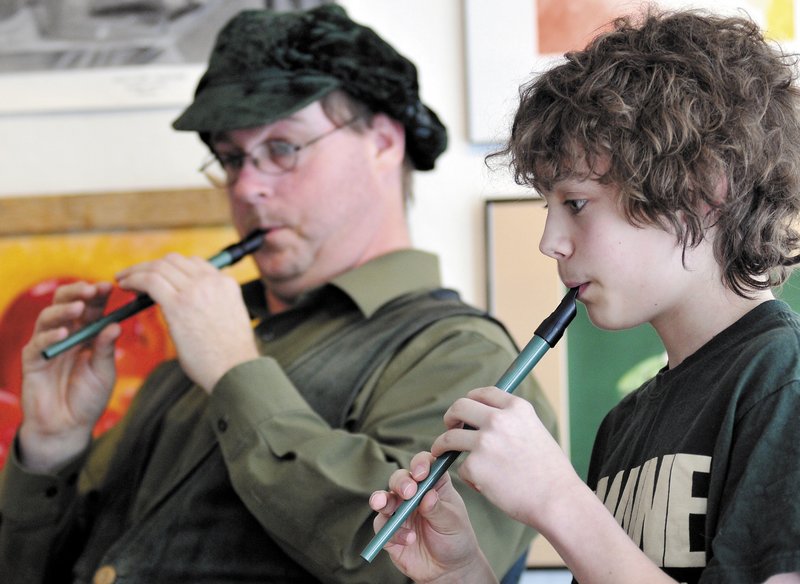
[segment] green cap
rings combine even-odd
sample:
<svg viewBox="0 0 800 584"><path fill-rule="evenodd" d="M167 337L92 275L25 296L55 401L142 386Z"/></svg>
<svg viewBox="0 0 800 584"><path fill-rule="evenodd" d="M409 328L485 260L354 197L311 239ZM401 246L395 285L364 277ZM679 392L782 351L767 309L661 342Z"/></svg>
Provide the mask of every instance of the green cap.
<svg viewBox="0 0 800 584"><path fill-rule="evenodd" d="M205 141L210 133L266 125L286 117L323 97L335 89L340 89L366 104L374 112L383 112L401 122L405 127L407 153L417 170L430 170L447 145L447 132L437 115L420 101L416 67L369 28L353 22L341 6L327 4L307 11L277 12L266 10L245 10L231 19L219 33L205 73L198 84L193 102L173 124L176 130L197 131Z"/></svg>

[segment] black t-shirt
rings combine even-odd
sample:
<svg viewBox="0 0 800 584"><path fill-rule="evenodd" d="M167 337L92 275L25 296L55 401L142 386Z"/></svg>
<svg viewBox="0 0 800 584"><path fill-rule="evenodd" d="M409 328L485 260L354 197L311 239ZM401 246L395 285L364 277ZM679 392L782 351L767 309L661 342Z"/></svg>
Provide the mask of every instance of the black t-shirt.
<svg viewBox="0 0 800 584"><path fill-rule="evenodd" d="M800 571L800 318L782 301L769 301L760 305L710 341L673 370L665 369L621 402L605 417L595 440L587 482L635 542L662 569L681 583L716 582L728 584L762 582L775 573Z"/></svg>

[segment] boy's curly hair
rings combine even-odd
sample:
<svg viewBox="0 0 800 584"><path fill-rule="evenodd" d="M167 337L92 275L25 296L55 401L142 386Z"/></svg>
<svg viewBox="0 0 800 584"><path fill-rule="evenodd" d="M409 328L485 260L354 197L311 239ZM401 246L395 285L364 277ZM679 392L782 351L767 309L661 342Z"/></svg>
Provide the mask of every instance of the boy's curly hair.
<svg viewBox="0 0 800 584"><path fill-rule="evenodd" d="M796 60L765 41L756 24L745 18L716 16L702 11L659 12L652 8L638 20L627 16L616 20L612 31L598 35L584 50L567 53L565 62L542 74L520 89L520 105L513 123L510 141L498 155L509 155L516 182L547 191L559 180L599 172L599 161L609 161L598 180L618 187L624 212L633 225L653 224L673 230L683 248L699 245L711 220L717 231L713 250L723 273L724 284L741 296L782 283L794 264L800 263L797 216L800 209L800 93L794 83L797 77Z"/></svg>

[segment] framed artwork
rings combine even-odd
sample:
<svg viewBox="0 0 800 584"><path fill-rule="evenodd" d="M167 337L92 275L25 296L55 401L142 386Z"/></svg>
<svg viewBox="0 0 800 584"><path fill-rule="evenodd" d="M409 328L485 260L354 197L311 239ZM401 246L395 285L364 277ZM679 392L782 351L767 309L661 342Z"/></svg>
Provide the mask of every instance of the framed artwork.
<svg viewBox="0 0 800 584"><path fill-rule="evenodd" d="M543 231L546 212L542 199L489 199L485 204L486 262L487 305L489 311L503 322L520 348L526 345L539 325L558 305L566 291L559 279L556 263L538 252L538 234ZM559 430L559 441L565 451L569 453L569 402L566 343L572 333L573 323L558 344L544 355L532 372L556 412ZM563 567L563 561L544 538L538 536L532 544L528 558L528 567Z"/></svg>
<svg viewBox="0 0 800 584"><path fill-rule="evenodd" d="M209 189L133 192L104 195L75 195L0 199L0 214L4 219L0 228L0 270L4 284L0 289L0 399L0 467L4 462L21 417L21 350L31 336L37 314L49 304L58 285L78 280L112 281L116 272L135 263L160 257L171 251L208 257L239 238L228 222L227 202L224 193ZM175 355L164 321L156 305L122 322L122 333L116 348L117 382L108 407L95 428L95 435L108 429L121 417L144 378L156 364ZM241 282L257 276L251 262L244 261L230 268L228 272ZM128 302L134 294L115 289L109 301L109 311Z"/></svg>
<svg viewBox="0 0 800 584"><path fill-rule="evenodd" d="M206 63L218 31L232 16L244 9L271 7L277 10L307 7L325 2L325 0L154 0L145 2L134 0L0 0L0 92L4 97L0 102L0 114L19 114L36 112L117 110L181 106L189 101Z"/></svg>
<svg viewBox="0 0 800 584"><path fill-rule="evenodd" d="M505 141L518 101L518 88L541 71L560 61L565 52L581 48L616 16L640 11L648 3L637 0L505 0L502 5L481 0L465 0L465 48L467 83L469 140L474 143L495 144ZM688 7L705 8L724 13L746 13L764 28L768 36L788 49L797 50L800 40L797 35L800 28L800 0L705 0L690 2L686 0L662 0L655 3L663 8Z"/></svg>

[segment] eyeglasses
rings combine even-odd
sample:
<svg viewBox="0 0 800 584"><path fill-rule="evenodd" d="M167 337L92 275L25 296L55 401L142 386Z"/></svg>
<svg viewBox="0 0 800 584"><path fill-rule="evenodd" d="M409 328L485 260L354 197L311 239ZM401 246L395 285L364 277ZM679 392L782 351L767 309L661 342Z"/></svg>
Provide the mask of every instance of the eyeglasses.
<svg viewBox="0 0 800 584"><path fill-rule="evenodd" d="M308 147L331 135L341 129L351 125L360 118L354 117L342 124L315 137L300 145L283 140L275 139L268 139L258 145L250 152L212 153L199 169L215 187L231 186L238 178L246 160L250 160L254 167L263 174L272 175L280 175L290 172L296 168L300 150Z"/></svg>

